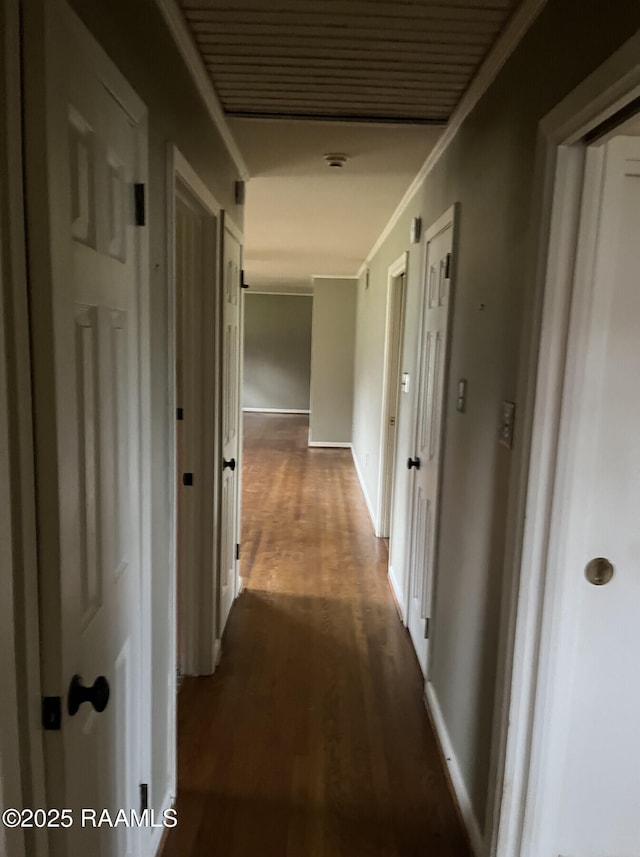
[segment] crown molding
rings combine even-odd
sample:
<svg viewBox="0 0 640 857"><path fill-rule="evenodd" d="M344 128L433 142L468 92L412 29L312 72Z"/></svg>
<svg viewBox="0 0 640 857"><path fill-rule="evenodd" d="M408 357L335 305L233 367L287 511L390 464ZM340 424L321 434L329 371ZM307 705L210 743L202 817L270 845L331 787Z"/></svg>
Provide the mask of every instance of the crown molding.
<svg viewBox="0 0 640 857"><path fill-rule="evenodd" d="M243 180L248 180L251 175L229 126L223 109L193 37L180 8L175 0L156 0L156 4L160 10L198 90L213 122L220 134Z"/></svg>
<svg viewBox="0 0 640 857"><path fill-rule="evenodd" d="M464 121L476 106L494 81L500 71L546 4L547 0L524 0L514 13L479 69L448 122L443 133L402 198L384 229L378 238L358 271L357 276L361 277L371 261L385 241L420 188L456 136Z"/></svg>

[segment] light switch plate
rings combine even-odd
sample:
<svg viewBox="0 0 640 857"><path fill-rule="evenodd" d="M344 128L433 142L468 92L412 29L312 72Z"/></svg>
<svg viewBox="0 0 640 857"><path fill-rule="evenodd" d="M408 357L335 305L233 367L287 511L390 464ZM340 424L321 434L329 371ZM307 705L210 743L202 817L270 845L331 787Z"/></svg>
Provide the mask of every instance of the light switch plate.
<svg viewBox="0 0 640 857"><path fill-rule="evenodd" d="M403 371L402 375L401 388L404 393L409 392L409 384L410 378L409 373Z"/></svg>
<svg viewBox="0 0 640 857"><path fill-rule="evenodd" d="M504 446L511 449L513 445L514 428L515 418L515 402L503 401L501 405L499 430L498 431L498 440Z"/></svg>

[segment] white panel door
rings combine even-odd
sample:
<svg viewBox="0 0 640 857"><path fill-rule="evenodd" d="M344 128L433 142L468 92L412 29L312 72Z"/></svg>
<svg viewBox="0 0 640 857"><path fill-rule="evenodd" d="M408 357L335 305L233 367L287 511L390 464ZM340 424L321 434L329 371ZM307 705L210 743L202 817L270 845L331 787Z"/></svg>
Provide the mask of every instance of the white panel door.
<svg viewBox="0 0 640 857"><path fill-rule="evenodd" d="M450 299L452 238L453 226L450 216L434 234L427 233L424 274L421 290L421 325L417 377L417 410L414 449L408 465L412 471L409 549L409 583L407 623L422 671L426 675L429 624L433 586L438 524L439 490Z"/></svg>
<svg viewBox="0 0 640 857"><path fill-rule="evenodd" d="M241 245L229 228L224 228L223 262L222 369L222 438L223 458L221 499L220 626L220 636L223 631L232 605L238 591L237 551L240 510L239 483L240 471L240 332L241 310Z"/></svg>
<svg viewBox="0 0 640 857"><path fill-rule="evenodd" d="M134 226L134 183L139 180L145 157L140 127L112 92L118 75L98 49L94 63L89 38L65 9L53 3L46 19L46 136L30 142L30 152L41 151L41 163L27 161L34 174L41 168L45 183L30 197L33 340L38 486L39 546L43 632L43 681L45 693L62 697L62 731L45 731L49 806L72 808L76 823L67 831L52 831L57 854L135 857L141 853L134 830L80 824L80 808L138 810L141 772L140 669L141 585L139 323L142 228ZM68 696L74 678L94 694L74 711ZM48 207L48 224L37 215L42 205ZM131 95L136 111L143 111L139 101Z"/></svg>
<svg viewBox="0 0 640 857"><path fill-rule="evenodd" d="M543 793L549 797L540 832L546 854L573 857L637 857L640 852L640 640L640 444L637 439L640 419L640 138L618 137L606 146L601 198L588 204L599 212L593 266L577 275L575 289L576 358L577 387L573 399L565 398L563 423L574 426L568 441L568 484L554 515L563 515L559 567L548 572L563 576L563 606L556 616L558 639L552 660L561 666L546 719L549 778ZM587 580L586 567L593 558L605 558L613 565L613 578L605 585L595 585ZM586 248L584 238L579 257L594 250L592 236ZM586 211L582 221L593 218L593 211Z"/></svg>

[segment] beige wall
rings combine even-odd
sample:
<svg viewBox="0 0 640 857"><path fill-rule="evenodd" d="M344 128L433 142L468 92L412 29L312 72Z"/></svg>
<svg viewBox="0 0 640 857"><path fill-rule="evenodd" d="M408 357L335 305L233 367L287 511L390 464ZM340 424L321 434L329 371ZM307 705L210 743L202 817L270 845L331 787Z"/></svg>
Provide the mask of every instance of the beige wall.
<svg viewBox="0 0 640 857"><path fill-rule="evenodd" d="M168 284L166 225L166 180L167 146L170 141L177 146L221 205L241 227L243 213L234 204L234 184L239 176L225 147L205 108L158 9L153 0L136 0L132 2L104 0L72 0L72 5L147 106L149 143L149 230L152 360L152 495L157 499L152 510L153 628L153 720L152 753L153 765L149 805L159 810L167 789L171 749L167 744L169 703L170 623L170 524L166 499L170 490L168 427L168 377L172 370L169 364L167 299Z"/></svg>
<svg viewBox="0 0 640 857"><path fill-rule="evenodd" d="M359 283L354 415L354 450L373 508L377 503L385 305L388 266L405 250L410 249L405 341L401 368L414 377L418 330L418 292L423 246L409 245L410 220L419 214L426 228L454 203L460 203L451 353L442 492L442 522L429 674L479 826L485 826L498 663L498 631L501 620L501 600L509 584L509 542L505 521L517 491L514 462L522 452L523 440L516 415L516 444L513 452L497 444L496 429L501 400L517 401L526 344L522 338L531 309L528 298L530 260L527 249L537 124L543 116L640 26L640 6L636 3L582 2L578 0L551 0L428 178L370 264L370 289ZM404 462L410 450L416 386L410 396L401 396L397 470L400 487L407 482ZM466 414L455 411L455 386L459 378L468 378L468 401ZM397 545L392 560L403 591L407 585L403 542Z"/></svg>
<svg viewBox="0 0 640 857"><path fill-rule="evenodd" d="M308 296L269 294L255 294L248 291L245 295L244 343L243 407L282 410L309 410L310 403L311 322L313 298Z"/></svg>
<svg viewBox="0 0 640 857"><path fill-rule="evenodd" d="M357 289L357 281L353 279L314 278L314 291L311 358L311 390L310 443L350 443L352 434L354 353Z"/></svg>

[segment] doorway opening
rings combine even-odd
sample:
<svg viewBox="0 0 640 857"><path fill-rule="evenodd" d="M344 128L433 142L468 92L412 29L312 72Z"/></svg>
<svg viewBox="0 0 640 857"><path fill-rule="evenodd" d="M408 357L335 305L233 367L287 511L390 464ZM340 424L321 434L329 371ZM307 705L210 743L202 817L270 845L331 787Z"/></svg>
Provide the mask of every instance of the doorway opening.
<svg viewBox="0 0 640 857"><path fill-rule="evenodd" d="M175 215L174 299L175 445L176 482L175 503L176 537L175 544L176 628L176 667L178 685L183 675L207 675L215 669L219 649L215 628L215 600L216 546L210 523L214 521L216 498L215 481L216 353L216 297L218 286L220 211L213 200L204 201L189 185L180 170L176 170L174 183Z"/></svg>
<svg viewBox="0 0 640 857"><path fill-rule="evenodd" d="M387 307L383 387L380 465L379 508L377 517L378 531L376 535L386 539L390 537L394 478L396 464L397 432L404 325L404 314L408 259L408 253L404 253L389 269L387 291Z"/></svg>

